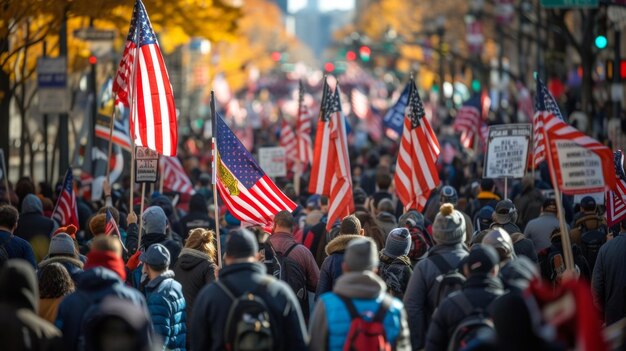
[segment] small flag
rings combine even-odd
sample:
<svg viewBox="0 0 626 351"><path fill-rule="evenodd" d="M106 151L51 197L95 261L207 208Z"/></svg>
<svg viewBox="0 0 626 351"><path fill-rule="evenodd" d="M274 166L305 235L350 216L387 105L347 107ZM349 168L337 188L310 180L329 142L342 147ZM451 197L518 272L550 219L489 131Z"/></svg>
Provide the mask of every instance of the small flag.
<svg viewBox="0 0 626 351"><path fill-rule="evenodd" d="M172 157L162 156L161 158L163 182L163 186L164 190L184 194L191 195L195 194L193 186L180 161L176 156Z"/></svg>
<svg viewBox="0 0 626 351"><path fill-rule="evenodd" d="M121 236L117 225L109 209L107 209L106 212L106 218L105 235L109 235L114 234L120 236Z"/></svg>
<svg viewBox="0 0 626 351"><path fill-rule="evenodd" d="M465 148L469 149L473 148L475 138L479 130L482 121L481 114L480 97L479 95L475 95L464 103L463 106L459 109L453 125L454 130L461 133L460 139L461 143Z"/></svg>
<svg viewBox="0 0 626 351"><path fill-rule="evenodd" d="M298 158L302 165L302 170L313 160L313 155L311 135L312 122L313 116L304 101L304 88L301 80L299 83L299 96L298 115L296 127L297 148L298 152Z"/></svg>
<svg viewBox="0 0 626 351"><path fill-rule="evenodd" d="M538 77L536 81L537 89L535 100L535 113L533 119L533 156L535 167L541 162L545 160L545 150L546 150L544 138L542 130L544 121L542 120L541 116L545 116L551 114L559 120L564 121L563 117L556 102L543 82Z"/></svg>
<svg viewBox="0 0 626 351"><path fill-rule="evenodd" d="M279 145L285 149L285 153L287 168L288 170L295 171L295 167L298 154L297 143L296 136L291 127L287 122L288 121L283 120L280 132L279 141Z"/></svg>
<svg viewBox="0 0 626 351"><path fill-rule="evenodd" d="M53 212L52 218L56 220L59 226L64 226L73 225L79 228L76 199L73 187L73 177L72 170L68 169L66 173L58 199Z"/></svg>

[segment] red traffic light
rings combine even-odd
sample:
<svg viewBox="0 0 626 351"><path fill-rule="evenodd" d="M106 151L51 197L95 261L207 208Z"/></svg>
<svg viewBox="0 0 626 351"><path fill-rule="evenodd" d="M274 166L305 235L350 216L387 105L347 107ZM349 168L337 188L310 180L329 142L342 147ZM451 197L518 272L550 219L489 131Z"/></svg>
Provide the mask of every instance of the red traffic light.
<svg viewBox="0 0 626 351"><path fill-rule="evenodd" d="M271 59L274 61L280 61L282 56L281 52L275 51L271 53Z"/></svg>
<svg viewBox="0 0 626 351"><path fill-rule="evenodd" d="M362 46L359 48L359 52L361 56L369 56L371 53L371 49L367 46Z"/></svg>
<svg viewBox="0 0 626 351"><path fill-rule="evenodd" d="M335 65L331 62L326 62L324 65L324 70L327 72L333 72L335 69Z"/></svg>
<svg viewBox="0 0 626 351"><path fill-rule="evenodd" d="M88 59L89 64L94 65L97 63L97 57L95 55L91 55Z"/></svg>
<svg viewBox="0 0 626 351"><path fill-rule="evenodd" d="M356 60L357 57L355 52L353 51L347 51L345 56L347 61L352 61Z"/></svg>

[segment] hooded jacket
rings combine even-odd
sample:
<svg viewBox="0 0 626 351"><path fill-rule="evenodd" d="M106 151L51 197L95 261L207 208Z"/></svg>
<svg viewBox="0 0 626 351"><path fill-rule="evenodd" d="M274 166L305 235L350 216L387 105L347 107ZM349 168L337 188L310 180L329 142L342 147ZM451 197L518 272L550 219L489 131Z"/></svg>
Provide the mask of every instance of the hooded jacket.
<svg viewBox="0 0 626 351"><path fill-rule="evenodd" d="M28 194L23 200L17 228L14 233L16 235L30 242L37 236L43 236L49 239L54 232L58 228L58 224L53 220L43 215L43 206L41 200L36 196L32 194Z"/></svg>
<svg viewBox="0 0 626 351"><path fill-rule="evenodd" d="M188 236L190 231L197 228L211 229L215 229L215 221L208 216L208 209L205 197L199 194L194 194L191 198L189 204L189 213L180 220L180 224L181 230L180 234L184 242Z"/></svg>
<svg viewBox="0 0 626 351"><path fill-rule="evenodd" d="M363 238L359 235L349 234L343 234L345 235L340 235L330 241L327 245L325 250L327 255L323 262L320 270L319 281L316 292L316 298L326 292L332 291L334 283L342 275L342 266L344 254L347 246L350 241L357 238Z"/></svg>
<svg viewBox="0 0 626 351"><path fill-rule="evenodd" d="M162 337L164 347L170 350L185 350L187 329L186 328L186 322L185 301L180 283L174 280L174 272L167 270L146 284L146 296L147 306L150 313L155 332Z"/></svg>
<svg viewBox="0 0 626 351"><path fill-rule="evenodd" d="M194 304L197 296L201 289L207 284L215 280L216 266L208 255L200 251L184 247L173 269L175 274L174 279L182 285L182 290L186 303L187 326L189 330L189 323L192 318Z"/></svg>
<svg viewBox="0 0 626 351"><path fill-rule="evenodd" d="M56 256L52 257L47 257L39 263L38 267L40 269L52 263L59 263L63 265L67 270L71 277L75 284L76 282L77 284L79 275L83 272L83 267L84 265L82 261L76 258L71 257L67 256Z"/></svg>
<svg viewBox="0 0 626 351"><path fill-rule="evenodd" d="M39 295L37 282L34 270L28 263L22 260L9 260L0 272L0 345L3 350L64 350L60 332L53 324L37 316Z"/></svg>
<svg viewBox="0 0 626 351"><path fill-rule="evenodd" d="M392 214L387 212L380 212L376 217L376 221L379 225L383 231L384 235L384 236L385 241L390 231L398 226L396 217Z"/></svg>
<svg viewBox="0 0 626 351"><path fill-rule="evenodd" d="M267 275L265 265L254 263L237 263L226 266L220 270L219 280L229 288L234 295L238 297L247 292L253 292L264 301L268 308L273 330L275 330L274 351L306 350L306 334L304 320L296 296L287 284ZM220 351L225 350L224 330L227 322L229 311L233 302L224 290L215 283L211 283L201 290L195 302L194 308L195 312L192 317L190 334L192 350ZM262 280L270 281L266 288L259 288Z"/></svg>
<svg viewBox="0 0 626 351"><path fill-rule="evenodd" d="M327 350L343 350L344 344L350 328L351 317L344 303L337 295L343 296L351 299L360 315L372 315L376 313L383 299L387 296L385 284L374 272L365 271L363 272L348 272L339 277L333 291L322 295L315 307L310 326L310 343L309 347L310 351ZM396 298L392 298L392 303L383 321L386 336L393 350L411 350L409 330L402 302Z"/></svg>

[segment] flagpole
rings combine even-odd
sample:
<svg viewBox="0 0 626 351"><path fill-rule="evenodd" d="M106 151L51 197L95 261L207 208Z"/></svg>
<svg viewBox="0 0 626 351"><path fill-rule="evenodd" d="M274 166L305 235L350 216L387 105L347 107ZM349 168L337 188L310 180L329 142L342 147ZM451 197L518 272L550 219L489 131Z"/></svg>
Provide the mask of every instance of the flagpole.
<svg viewBox="0 0 626 351"><path fill-rule="evenodd" d="M141 188L141 196L140 213L140 217L143 213L145 200L144 202L145 190L145 182L143 182ZM144 222L140 219L139 218L138 235L138 247L141 247L142 231L142 222Z"/></svg>
<svg viewBox="0 0 626 351"><path fill-rule="evenodd" d="M216 139L217 129L215 100L214 91L211 91L211 101L210 106L211 110L212 136L211 140L212 144L212 180L213 202L214 206L215 228L217 248L217 259L218 267L222 269L222 254L221 249L219 211L217 199L218 194L216 185L217 177L217 144Z"/></svg>
<svg viewBox="0 0 626 351"><path fill-rule="evenodd" d="M112 138L114 128L114 124L116 112L115 104L114 103L111 117L109 134L108 147L107 161L106 174L106 179L109 184L110 184L110 168L109 163L111 158L112 152L112 147L113 143ZM114 102L116 97L114 95Z"/></svg>
<svg viewBox="0 0 626 351"><path fill-rule="evenodd" d="M3 149L0 149L0 154L2 165L3 176L5 185L6 196L8 201L8 204L11 204L11 199L9 186L8 179L8 171L6 165L5 157Z"/></svg>
<svg viewBox="0 0 626 351"><path fill-rule="evenodd" d="M137 93L136 89L137 81L137 67L139 58L140 50L139 40L140 36L141 26L136 26L135 31L135 42L136 46L135 51L135 56L133 60L132 80L131 78L132 86L132 101L130 104L130 119L132 130L130 130L131 150L131 171L130 192L129 201L130 205L129 209L129 213L134 213L133 203L134 201L135 174L135 136L136 138L135 129L135 121L132 119L136 118L136 98ZM141 229L138 235L141 236ZM141 219L139 219L140 225L141 227Z"/></svg>
<svg viewBox="0 0 626 351"><path fill-rule="evenodd" d="M301 121L302 106L304 97L304 93L302 80L299 80L299 99L296 128L297 155L296 160L296 167L294 177L294 187L296 195L300 196L300 180L302 172L301 166L302 167L300 155L302 151L300 148L301 146L299 135L299 125Z"/></svg>
<svg viewBox="0 0 626 351"><path fill-rule="evenodd" d="M160 167L159 171L160 175L159 180L159 193L162 194L163 194L164 179L164 175L163 173L164 169L163 162L161 162L159 166Z"/></svg>
<svg viewBox="0 0 626 351"><path fill-rule="evenodd" d="M505 177L504 180L504 199L507 200L508 198L508 177Z"/></svg>

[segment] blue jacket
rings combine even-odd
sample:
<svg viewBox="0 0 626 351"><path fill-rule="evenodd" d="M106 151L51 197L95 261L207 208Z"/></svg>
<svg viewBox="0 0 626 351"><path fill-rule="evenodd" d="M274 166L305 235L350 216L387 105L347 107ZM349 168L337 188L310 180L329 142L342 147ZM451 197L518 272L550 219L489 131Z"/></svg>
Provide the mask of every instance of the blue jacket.
<svg viewBox="0 0 626 351"><path fill-rule="evenodd" d="M77 350L79 347L79 339L82 333L83 320L88 309L101 301L108 296L115 296L132 302L142 308L148 317L148 312L143 295L134 289L127 287L118 275L114 272L101 266L86 270L82 273L78 279L77 290L63 299L59 306L56 319L55 324L63 333L63 342L67 350Z"/></svg>
<svg viewBox="0 0 626 351"><path fill-rule="evenodd" d="M168 270L149 282L146 286L146 296L148 309L150 313L155 332L163 338L163 347L169 350L185 350L186 336L186 323L185 300L182 291L182 285L173 279L174 275L173 271Z"/></svg>
<svg viewBox="0 0 626 351"><path fill-rule="evenodd" d="M338 279L332 292L323 294L316 305L310 325L310 350L342 350L348 334L352 320L346 306L337 294L350 298L359 314L372 317L378 310L383 299L387 296L384 282L373 272L368 271L364 272L353 272L345 273ZM410 344L409 331L403 304L399 299L393 298L392 303L383 321L387 339L394 350L410 350Z"/></svg>
<svg viewBox="0 0 626 351"><path fill-rule="evenodd" d="M32 264L33 268L37 268L34 255L33 250L30 244L25 240L6 231L0 230L0 242L5 243L5 248L10 259L11 258L20 258L25 260Z"/></svg>

